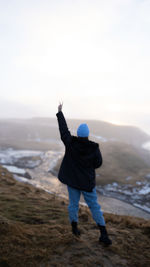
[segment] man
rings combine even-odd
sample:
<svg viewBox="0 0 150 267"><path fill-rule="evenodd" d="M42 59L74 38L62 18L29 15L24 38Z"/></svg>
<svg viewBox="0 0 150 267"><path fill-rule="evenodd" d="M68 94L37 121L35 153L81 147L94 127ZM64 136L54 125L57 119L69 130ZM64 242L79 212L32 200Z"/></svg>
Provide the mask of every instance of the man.
<svg viewBox="0 0 150 267"><path fill-rule="evenodd" d="M58 107L58 112L56 115L58 120L59 128L61 139L65 146L65 153L59 172L58 177L61 182L67 185L69 197L69 204L68 209L69 213L69 217L72 228L72 233L77 236L79 236L80 232L77 225L78 221L78 215L79 203L81 192L87 204L91 211L93 218L98 226L100 230L101 234L98 240L106 245L111 245L112 241L109 239L105 225L105 222L101 208L97 201L97 196L95 186L96 185L95 178L95 169L102 165L102 158L101 153L99 149L99 145L97 143L93 142L88 139L89 135L89 129L87 124L82 124L78 127L77 132L77 136L72 136L68 129L66 121L62 112L62 104L60 103Z"/></svg>

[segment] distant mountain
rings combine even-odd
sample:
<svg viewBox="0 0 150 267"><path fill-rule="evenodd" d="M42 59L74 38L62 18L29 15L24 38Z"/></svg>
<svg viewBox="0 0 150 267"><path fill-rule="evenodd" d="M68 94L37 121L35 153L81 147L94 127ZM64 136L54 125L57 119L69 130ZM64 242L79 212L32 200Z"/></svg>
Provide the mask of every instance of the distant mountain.
<svg viewBox="0 0 150 267"><path fill-rule="evenodd" d="M59 136L57 128L56 120L52 119L46 119L42 118L44 119L6 119L0 120L0 146L3 147L13 147L19 149L29 149L46 150L53 149L53 145L55 150L56 148L57 150L57 143L59 139Z"/></svg>
<svg viewBox="0 0 150 267"><path fill-rule="evenodd" d="M52 144L56 144L60 141L60 137L58 129L57 120L56 118L34 118L32 119L6 119L0 120L0 145L4 145L14 146L20 148L23 144L24 148L30 148L36 149L47 150L51 148ZM93 139L100 142L105 140L106 141L119 141L124 143L131 144L137 147L141 147L144 142L150 141L150 136L136 127L128 126L120 126L105 122L101 121L85 120L85 121L89 126L91 135L91 139ZM72 134L76 135L76 130L80 123L83 123L83 120L75 120L67 119L68 126L71 130Z"/></svg>
<svg viewBox="0 0 150 267"><path fill-rule="evenodd" d="M139 146L145 142L149 141L150 139L150 135L149 135L140 129L140 128L132 126L121 126L113 124L107 122L90 120L85 120L85 123L89 124L90 132L98 136L102 136L103 137L110 140L114 140L119 141L137 146ZM76 129L80 123L83 123L83 120L68 120L68 125L70 125L70 128Z"/></svg>

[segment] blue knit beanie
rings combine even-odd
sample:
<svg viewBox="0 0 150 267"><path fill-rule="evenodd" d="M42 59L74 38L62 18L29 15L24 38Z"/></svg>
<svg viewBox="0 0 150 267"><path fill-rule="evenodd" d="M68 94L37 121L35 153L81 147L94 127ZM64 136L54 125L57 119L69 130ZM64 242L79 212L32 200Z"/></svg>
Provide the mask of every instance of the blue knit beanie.
<svg viewBox="0 0 150 267"><path fill-rule="evenodd" d="M77 132L77 136L80 137L88 137L89 135L89 129L87 124L82 124L78 127Z"/></svg>

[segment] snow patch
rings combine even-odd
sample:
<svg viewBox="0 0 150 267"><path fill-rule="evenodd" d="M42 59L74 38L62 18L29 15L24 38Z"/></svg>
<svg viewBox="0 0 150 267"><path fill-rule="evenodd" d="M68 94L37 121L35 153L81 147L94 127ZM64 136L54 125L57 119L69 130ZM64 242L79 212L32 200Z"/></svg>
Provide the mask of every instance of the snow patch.
<svg viewBox="0 0 150 267"><path fill-rule="evenodd" d="M128 181L132 179L132 176L128 176L127 178L126 176L126 181Z"/></svg>
<svg viewBox="0 0 150 267"><path fill-rule="evenodd" d="M39 151L21 150L15 150L11 148L7 149L4 149L0 151L0 164L7 165L15 165L19 167L23 167L21 165L27 168L34 168L40 164L42 159L44 155L44 152ZM38 158L32 159L32 157L40 157ZM22 160L22 164L21 163Z"/></svg>
<svg viewBox="0 0 150 267"><path fill-rule="evenodd" d="M142 182L138 181L136 181L137 186L138 185L142 185Z"/></svg>
<svg viewBox="0 0 150 267"><path fill-rule="evenodd" d="M90 136L95 138L101 141L102 142L107 142L109 140L107 139L106 138L99 135L90 134Z"/></svg>
<svg viewBox="0 0 150 267"><path fill-rule="evenodd" d="M26 173L26 171L25 170L14 166L3 165L1 165L9 171L9 172L13 173L22 174L20 175L25 175Z"/></svg>
<svg viewBox="0 0 150 267"><path fill-rule="evenodd" d="M20 182L29 183L30 183L30 180L23 177L21 177L17 175L14 174L13 177L14 179Z"/></svg>
<svg viewBox="0 0 150 267"><path fill-rule="evenodd" d="M150 152L150 142L145 142L147 143L142 144L142 148L146 150L149 150Z"/></svg>
<svg viewBox="0 0 150 267"><path fill-rule="evenodd" d="M150 193L150 189L149 185L145 185L141 190L139 190L138 194L140 194L145 195Z"/></svg>

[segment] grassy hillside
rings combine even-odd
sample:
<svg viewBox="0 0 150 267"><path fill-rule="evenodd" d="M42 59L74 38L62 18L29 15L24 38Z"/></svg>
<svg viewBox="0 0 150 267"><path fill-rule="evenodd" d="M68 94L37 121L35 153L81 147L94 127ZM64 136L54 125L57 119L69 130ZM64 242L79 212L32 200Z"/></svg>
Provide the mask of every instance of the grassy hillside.
<svg viewBox="0 0 150 267"><path fill-rule="evenodd" d="M113 242L112 246L108 248L103 246L98 243L99 232L86 207L80 207L79 215L80 227L82 235L79 239L72 236L68 222L67 207L68 204L66 200L58 199L55 195L51 195L39 189L35 188L30 185L20 183L14 180L9 172L0 167L0 191L1 189L0 199L0 266L15 267L13 266L25 267L27 266L32 267L41 266L45 267L52 266L104 266L130 266L134 267L141 266L148 267L150 260L150 221L146 221L141 219L124 216L120 216L108 214L104 214L106 219L108 231Z"/></svg>
<svg viewBox="0 0 150 267"><path fill-rule="evenodd" d="M148 163L147 163L139 150L132 146L127 144L114 142L115 143L102 143L100 146L103 158L103 164L101 168L97 169L97 184L105 184L113 182L118 182L122 184L130 183L134 185L137 180L142 180L146 174L150 173L150 160L148 165ZM126 178L129 177L129 176L133 177L127 182Z"/></svg>

